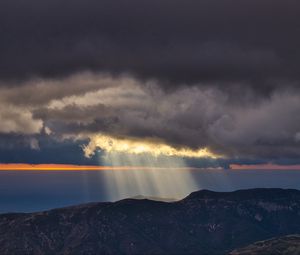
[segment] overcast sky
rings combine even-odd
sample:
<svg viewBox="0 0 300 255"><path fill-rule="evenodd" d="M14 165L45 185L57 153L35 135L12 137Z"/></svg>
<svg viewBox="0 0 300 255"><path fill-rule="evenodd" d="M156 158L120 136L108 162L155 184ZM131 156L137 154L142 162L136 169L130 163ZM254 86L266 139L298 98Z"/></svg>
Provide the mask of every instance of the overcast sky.
<svg viewBox="0 0 300 255"><path fill-rule="evenodd" d="M162 0L29 0L25 1L11 0L0 0L0 110L0 162L100 164L99 155L104 154L100 147L89 159L82 150L98 135L142 141L151 139L177 149L186 148L193 150L204 148L217 155L222 155L222 159L187 159L188 164L206 166L226 166L230 163L256 163L273 162L283 164L300 164L300 49L300 2L296 0Z"/></svg>

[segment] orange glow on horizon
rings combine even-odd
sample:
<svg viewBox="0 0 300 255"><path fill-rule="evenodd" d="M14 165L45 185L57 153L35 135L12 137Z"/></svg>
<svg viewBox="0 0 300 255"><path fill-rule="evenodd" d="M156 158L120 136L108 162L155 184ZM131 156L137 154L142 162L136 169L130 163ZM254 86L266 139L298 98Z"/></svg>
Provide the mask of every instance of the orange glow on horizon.
<svg viewBox="0 0 300 255"><path fill-rule="evenodd" d="M128 166L103 166L87 165L83 165L61 164L31 164L17 163L14 163L10 164L0 164L0 171L14 170L31 171L82 171L86 170L87 171L111 170L132 170L143 169L147 169L150 167Z"/></svg>
<svg viewBox="0 0 300 255"><path fill-rule="evenodd" d="M37 164L15 163L0 163L0 171L91 171L114 170L141 170L162 169L166 169L169 167L162 167L142 166L105 166L87 165L83 165L61 164ZM193 169L195 168L183 167L170 167L170 169Z"/></svg>
<svg viewBox="0 0 300 255"><path fill-rule="evenodd" d="M248 165L238 164L231 164L230 167L231 170L300 170L300 165L280 165L269 163L265 164L256 164L258 165L252 164Z"/></svg>
<svg viewBox="0 0 300 255"><path fill-rule="evenodd" d="M19 171L91 171L114 170L136 170L159 169L166 169L166 167L161 167L139 166L107 166L85 165L61 164L37 164L15 163L0 163L0 171L14 171L12 170ZM300 165L279 165L268 163L270 164L259 164L255 165L255 164L250 165L236 164L230 164L229 170L300 170ZM170 169L200 169L202 168L186 167L170 167Z"/></svg>

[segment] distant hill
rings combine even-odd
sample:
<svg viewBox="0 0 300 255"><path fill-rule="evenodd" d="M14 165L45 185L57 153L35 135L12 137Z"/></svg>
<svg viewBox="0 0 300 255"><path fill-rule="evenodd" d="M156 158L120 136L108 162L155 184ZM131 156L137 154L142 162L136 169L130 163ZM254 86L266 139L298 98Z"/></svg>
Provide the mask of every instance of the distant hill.
<svg viewBox="0 0 300 255"><path fill-rule="evenodd" d="M113 254L227 254L231 251L240 247L244 247L258 241L280 236L300 233L300 191L294 190L270 189L253 189L226 193L212 192L206 190L195 192L178 202L169 203L147 200L127 199L112 203L94 203L36 213L13 213L0 215L0 254Z"/></svg>
<svg viewBox="0 0 300 255"><path fill-rule="evenodd" d="M230 253L230 255L264 255L268 254L275 255L299 255L300 253L300 235L291 235L289 236L285 236L257 242L244 248L238 249Z"/></svg>
<svg viewBox="0 0 300 255"><path fill-rule="evenodd" d="M178 199L170 198L164 198L160 197L148 196L139 195L137 196L131 197L132 199L143 200L145 199L154 201L169 202L174 202L178 201Z"/></svg>

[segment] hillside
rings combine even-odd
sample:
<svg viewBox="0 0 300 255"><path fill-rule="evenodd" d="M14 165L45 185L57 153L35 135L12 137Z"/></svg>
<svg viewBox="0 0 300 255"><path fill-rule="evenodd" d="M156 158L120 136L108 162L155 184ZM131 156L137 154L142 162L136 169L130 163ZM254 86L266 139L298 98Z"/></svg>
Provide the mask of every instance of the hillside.
<svg viewBox="0 0 300 255"><path fill-rule="evenodd" d="M246 246L254 242L280 236L300 233L300 191L294 190L270 189L253 189L226 193L212 192L206 190L195 192L178 202L169 203L147 200L127 199L112 203L93 203L36 213L0 214L0 254L117 254L225 254L237 248Z"/></svg>
<svg viewBox="0 0 300 255"><path fill-rule="evenodd" d="M263 241L256 242L246 247L235 250L229 254L232 255L263 255L267 254L278 255L299 255L300 253L300 235L289 235L291 236L287 236L275 238Z"/></svg>

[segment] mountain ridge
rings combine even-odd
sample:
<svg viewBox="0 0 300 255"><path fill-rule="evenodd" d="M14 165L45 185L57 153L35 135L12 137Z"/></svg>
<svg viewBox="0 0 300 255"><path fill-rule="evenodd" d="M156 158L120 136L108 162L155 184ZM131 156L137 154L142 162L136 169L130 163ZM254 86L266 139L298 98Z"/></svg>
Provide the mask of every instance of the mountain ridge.
<svg viewBox="0 0 300 255"><path fill-rule="evenodd" d="M235 250L230 253L230 255L263 255L267 254L278 255L299 255L300 253L300 235L287 235L289 236L284 236L273 238L267 240L259 241L245 247L238 249Z"/></svg>
<svg viewBox="0 0 300 255"><path fill-rule="evenodd" d="M258 241L280 236L300 233L300 191L291 189L250 189L231 192L216 192L205 190L194 192L182 200L174 202L164 202L148 200L126 199L115 202L95 202L81 205L65 207L42 212L30 213L8 213L0 215L0 254L138 254L225 254L237 248L246 246Z"/></svg>

